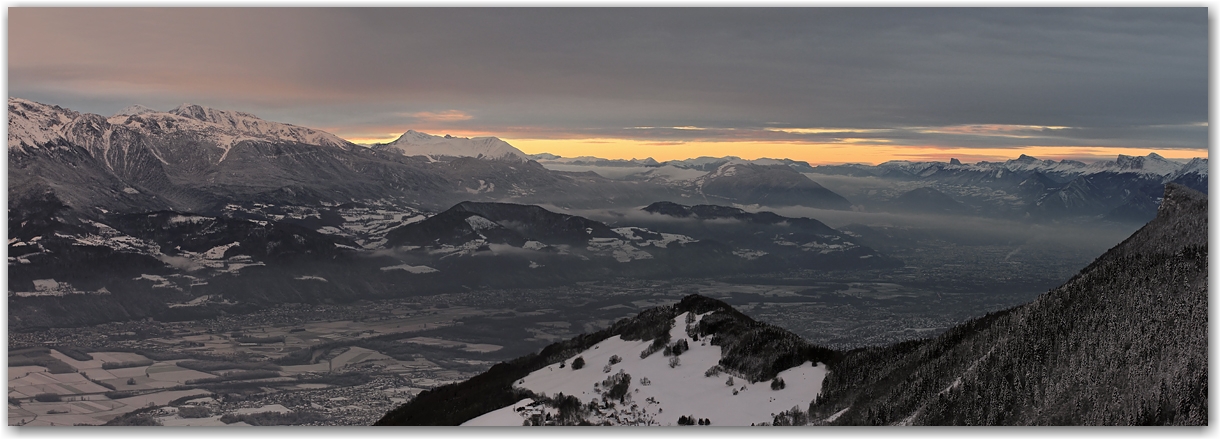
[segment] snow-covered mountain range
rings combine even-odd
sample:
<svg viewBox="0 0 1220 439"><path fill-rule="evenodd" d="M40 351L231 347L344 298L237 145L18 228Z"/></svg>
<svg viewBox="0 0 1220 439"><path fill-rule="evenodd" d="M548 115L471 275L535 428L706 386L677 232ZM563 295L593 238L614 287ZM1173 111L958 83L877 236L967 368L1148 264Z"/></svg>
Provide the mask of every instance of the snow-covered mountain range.
<svg viewBox="0 0 1220 439"><path fill-rule="evenodd" d="M137 105L130 106L107 118L17 98L9 98L9 149L29 148L65 141L77 143L96 143L101 149L109 149L112 142L119 143L126 137L116 132L129 131L146 136L191 134L220 148L226 152L237 143L249 140L341 147L346 148L355 145L330 133L305 127L264 120L248 113L216 109L192 104L183 104L169 111L160 111ZM88 136L98 136L102 142L93 142ZM218 160L222 161L227 154L222 154Z"/></svg>
<svg viewBox="0 0 1220 439"><path fill-rule="evenodd" d="M896 190L847 193L858 204L879 206L886 209L916 187L931 187L949 197L941 204L966 203L968 210L987 215L1009 217L1019 215L1039 220L1057 220L1069 218L1090 218L1142 224L1153 217L1165 183L1177 183L1202 192L1207 192L1208 158L1196 158L1185 162L1169 160L1155 153L1144 156L1119 155L1116 159L1099 161L1089 164L1071 160L1042 160L1026 155L1007 161L964 164L959 161L941 162L891 161L874 166L857 164L818 166L811 171L812 176L862 177L886 182ZM848 178L848 182L862 182Z"/></svg>
<svg viewBox="0 0 1220 439"><path fill-rule="evenodd" d="M388 143L370 145L375 149L393 151L406 156L447 157L470 157L497 160L506 160L522 162L531 160L528 156L517 148L498 138L492 137L478 137L472 138L456 137L448 135L440 136L409 130L396 140Z"/></svg>
<svg viewBox="0 0 1220 439"><path fill-rule="evenodd" d="M910 175L927 177L934 173L947 170L951 171L1002 172L1029 173L1036 172L1059 177L1070 177L1103 173L1127 173L1151 176L1170 177L1189 167L1189 172L1199 172L1206 173L1207 158L1196 158L1188 162L1169 160L1154 152L1144 156L1119 155L1113 160L1103 160L1088 164L1073 160L1043 160L1023 154L1017 158L1001 162L991 162L983 161L973 164L963 164L959 161L942 162L928 161L923 162L901 161L890 161L875 166L865 165L837 165L842 168L849 168L880 173L888 171L896 171ZM836 166L825 167L831 169Z"/></svg>
<svg viewBox="0 0 1220 439"><path fill-rule="evenodd" d="M1166 177L1194 172L1207 174L1207 158L1195 158L1185 162L1167 159L1154 152L1144 156L1119 155L1113 160L1103 160L1088 164L1074 160L1043 160L1022 153L1018 158L1000 162L981 161L973 164L965 164L953 158L949 162L894 160L875 165L853 164L812 166L803 161L770 158L744 159L735 156L715 157L703 157L659 162L651 158L641 159L608 159L586 156L568 158L547 153L535 154L528 156L544 165L561 165L595 167L634 167L651 168L638 172L642 176L664 175L673 173L665 168L709 172L728 164L748 164L768 166L779 165L788 166L801 172L839 174L853 170L860 174L883 175L894 173L925 177L942 170L986 172L1003 171L1021 173L1039 172L1044 174L1068 177L1108 172L1117 173L1132 173ZM694 178L683 176L687 181Z"/></svg>
<svg viewBox="0 0 1220 439"><path fill-rule="evenodd" d="M785 159L762 158L750 160L734 156L717 157L703 156L692 158L659 162L651 157L643 159L607 159L590 156L564 157L549 153L529 154L530 158L546 165L565 165L599 167L645 167L658 168L668 166L683 169L690 169L708 172L728 163L741 164L751 164L768 166L773 165L784 165L793 167L800 170L805 170L810 168L807 162Z"/></svg>
<svg viewBox="0 0 1220 439"><path fill-rule="evenodd" d="M1153 216L1162 185L1171 182L1207 192L1208 158L1196 158L1189 161L1169 160L1153 152L1145 156L1120 155L1114 159L1088 163L1071 160L1043 160L1026 155L1006 161L965 164L955 158L947 162L894 160L876 165L854 164L812 166L802 161L764 158L749 160L733 157L706 157L658 162L652 159L610 160L591 157L564 158L549 153L530 156L548 168L570 172L594 172L616 180L647 182L694 192L710 200L742 206L757 204L778 206L790 205L871 211L914 212L975 215L1010 218L1014 216L1053 221L1068 218L1085 218L1142 223ZM927 194L936 196L937 209L918 207ZM790 196L796 187L806 187L799 196ZM875 180L853 180L840 177L863 177Z"/></svg>

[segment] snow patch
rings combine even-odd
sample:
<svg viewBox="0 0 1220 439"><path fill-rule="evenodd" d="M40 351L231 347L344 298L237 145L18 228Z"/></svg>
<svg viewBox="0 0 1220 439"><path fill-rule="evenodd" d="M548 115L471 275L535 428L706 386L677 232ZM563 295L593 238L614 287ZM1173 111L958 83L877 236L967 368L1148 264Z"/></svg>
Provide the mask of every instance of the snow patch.
<svg viewBox="0 0 1220 439"><path fill-rule="evenodd" d="M193 223L200 223L210 221L212 220L212 218L203 216L193 216L195 215L187 216L181 215L177 215L169 218L169 222L172 224Z"/></svg>
<svg viewBox="0 0 1220 439"><path fill-rule="evenodd" d="M391 266L379 268L383 271L401 270L416 274L420 274L438 272L439 270L426 266L413 266L406 264Z"/></svg>
<svg viewBox="0 0 1220 439"><path fill-rule="evenodd" d="M620 425L676 425L679 415L710 419L713 426L747 426L753 423L771 422L774 414L796 407L803 409L820 394L822 382L828 371L824 365L808 363L782 371L777 375L785 381L785 389L772 391L767 382L751 383L740 377L734 377L734 386L727 385L728 373L707 377L704 372L719 363L722 349L703 340L690 343L690 350L680 355L680 364L674 367L669 366L670 358L658 352L641 360L639 353L651 344L651 340L626 341L615 335L572 357L583 357L587 366L577 370L553 364L531 373L514 386L553 396L559 393L575 396L585 403L596 401L601 404L601 393L594 389L594 384L621 370L632 377L626 403L599 410L594 423L604 421ZM491 425L518 426L533 413L527 407L534 401L524 400L473 419L462 425ZM671 334L671 340L687 339L685 320L688 312L676 317ZM612 355L620 356L621 362L610 365L609 360ZM608 364L612 373L603 372ZM642 385L646 377L649 385Z"/></svg>
<svg viewBox="0 0 1220 439"><path fill-rule="evenodd" d="M681 168L671 165L666 165L661 167L651 170L642 174L643 176L669 182L691 182L706 174L704 171L693 169Z"/></svg>
<svg viewBox="0 0 1220 439"><path fill-rule="evenodd" d="M231 248L236 246L240 246L240 242L234 242L232 243L215 247L208 250L203 253L203 258L210 260L219 260L224 258L224 254Z"/></svg>
<svg viewBox="0 0 1220 439"><path fill-rule="evenodd" d="M592 238L589 243L586 249L592 252L604 254L608 254L619 262L624 263L634 260L647 259L653 259L652 255L633 246L624 240L612 238Z"/></svg>
<svg viewBox="0 0 1220 439"><path fill-rule="evenodd" d="M826 423L832 422L840 417L848 411L851 407L850 406L848 407L843 409L837 412L826 418L824 422L828 422Z"/></svg>
<svg viewBox="0 0 1220 439"><path fill-rule="evenodd" d="M747 260L753 260L768 254L768 252L759 250L739 249L732 251L734 255Z"/></svg>
<svg viewBox="0 0 1220 439"><path fill-rule="evenodd" d="M500 228L502 227L498 224L481 216L473 215L465 219L465 220L475 232L480 231Z"/></svg>

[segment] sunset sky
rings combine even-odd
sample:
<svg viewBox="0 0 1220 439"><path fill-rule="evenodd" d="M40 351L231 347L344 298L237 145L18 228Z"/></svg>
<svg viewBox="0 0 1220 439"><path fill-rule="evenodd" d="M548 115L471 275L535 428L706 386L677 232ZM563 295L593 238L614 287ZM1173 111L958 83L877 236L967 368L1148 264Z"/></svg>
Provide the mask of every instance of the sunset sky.
<svg viewBox="0 0 1220 439"><path fill-rule="evenodd" d="M157 9L9 8L8 95L105 115L135 103L166 110L185 102L253 113L263 118L323 129L358 143L392 140L409 129L436 134L501 137L528 153L667 160L701 156L792 158L812 163L879 162L894 159L1004 160L1025 153L1042 158L1095 159L1154 151L1169 158L1208 157L1208 27L1206 7L1173 9L461 9Z"/></svg>

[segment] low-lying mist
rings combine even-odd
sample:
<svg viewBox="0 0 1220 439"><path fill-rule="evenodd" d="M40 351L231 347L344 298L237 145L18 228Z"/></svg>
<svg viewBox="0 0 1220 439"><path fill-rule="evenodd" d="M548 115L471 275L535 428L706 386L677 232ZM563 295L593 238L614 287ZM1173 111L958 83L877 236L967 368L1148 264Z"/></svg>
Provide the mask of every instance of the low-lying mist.
<svg viewBox="0 0 1220 439"><path fill-rule="evenodd" d="M1139 226L1098 222L1076 223L1045 223L961 215L845 211L794 206L790 207L742 207L748 212L769 211L787 217L804 217L816 219L836 229L853 228L854 224L876 229L898 229L917 239L936 239L959 245L1005 245L1046 250L1062 249L1099 255L1135 232ZM677 226L683 229L692 229L680 225L696 223L700 220L667 216L642 211L642 206L630 209L610 209L566 210L550 206L543 207L604 222L614 227L634 226L663 228ZM717 225L729 226L730 222L719 221ZM713 225L705 221L704 226Z"/></svg>
<svg viewBox="0 0 1220 439"><path fill-rule="evenodd" d="M1120 242L1139 228L1134 225L1098 222L1078 223L1067 222L1057 223L1035 222L963 215L842 211L826 210L803 207L760 208L785 216L799 216L815 218L835 228L841 228L850 224L861 224L872 227L887 227L917 229L927 232L947 241L965 244L974 243L983 244L1020 243L1097 249L1098 254Z"/></svg>

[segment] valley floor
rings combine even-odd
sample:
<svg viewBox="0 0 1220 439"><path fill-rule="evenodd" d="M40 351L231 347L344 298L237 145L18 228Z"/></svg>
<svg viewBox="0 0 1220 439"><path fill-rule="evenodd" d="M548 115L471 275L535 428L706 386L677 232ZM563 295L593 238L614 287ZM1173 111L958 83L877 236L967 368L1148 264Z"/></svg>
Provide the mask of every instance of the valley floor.
<svg viewBox="0 0 1220 439"><path fill-rule="evenodd" d="M556 288L489 290L344 305L281 305L259 313L185 322L134 321L79 328L60 328L10 334L10 351L30 348L23 365L9 368L10 425L54 425L101 424L126 413L142 409L165 425L217 425L223 415L274 412L283 408L296 416L283 422L322 425L367 425L423 389L468 378L499 362L529 353L553 342L600 329L649 307L675 302L690 292L722 299L757 319L788 329L815 343L840 348L879 344L933 335L965 319L1027 300L1041 291L989 294L888 282L799 278L790 275L731 281L695 280L655 281L622 280L584 283ZM230 360L238 364L195 370L189 360ZM177 412L184 406L206 407L209 416L188 419ZM54 348L62 346L91 354L94 360L78 361ZM291 354L308 348L314 351L303 361L284 361ZM60 401L37 401L42 394L55 394ZM260 361L285 363L277 366L255 366ZM229 426L246 422L229 415Z"/></svg>

